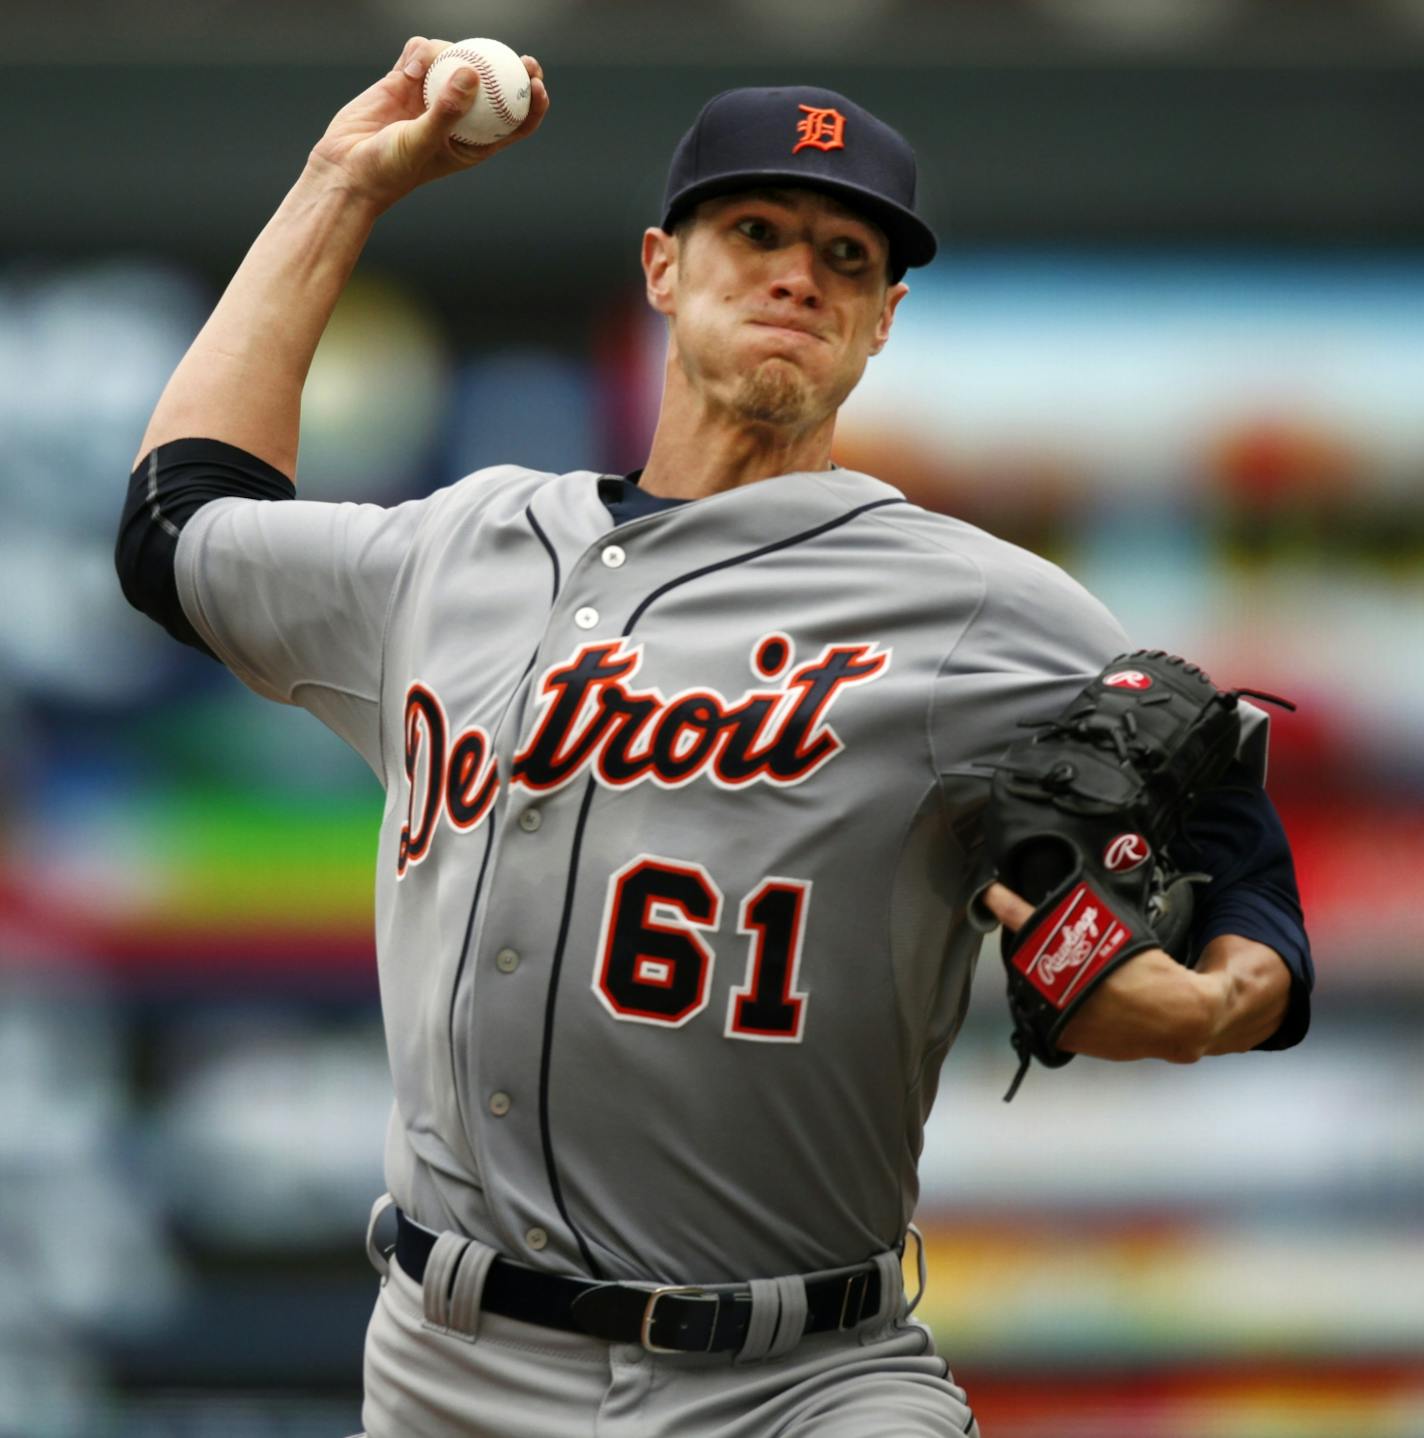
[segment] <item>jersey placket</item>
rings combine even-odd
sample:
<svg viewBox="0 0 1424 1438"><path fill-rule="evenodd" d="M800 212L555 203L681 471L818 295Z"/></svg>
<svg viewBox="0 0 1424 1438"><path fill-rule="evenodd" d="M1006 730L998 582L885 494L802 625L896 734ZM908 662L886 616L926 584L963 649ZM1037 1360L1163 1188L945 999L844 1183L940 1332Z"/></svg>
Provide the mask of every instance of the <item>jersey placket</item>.
<svg viewBox="0 0 1424 1438"><path fill-rule="evenodd" d="M618 643L630 612L658 579L642 561L638 532L647 526L641 521L601 536L575 558L557 595L535 660L497 738L505 791L493 816L497 829L464 983L474 985L473 1002L456 1004L471 1015L471 1032L463 1043L464 1062L456 1065L466 1080L462 1106L495 1220L514 1251L533 1263L546 1249L560 1267L595 1267L593 1258L564 1209L556 1153L547 1120L548 1085L547 1054L558 1020L559 989L573 981L566 968L587 958L566 951L578 865L578 842L595 780L581 771L572 781L545 787L524 783L514 776L514 757L529 741L547 712L540 693L547 675L582 649Z"/></svg>

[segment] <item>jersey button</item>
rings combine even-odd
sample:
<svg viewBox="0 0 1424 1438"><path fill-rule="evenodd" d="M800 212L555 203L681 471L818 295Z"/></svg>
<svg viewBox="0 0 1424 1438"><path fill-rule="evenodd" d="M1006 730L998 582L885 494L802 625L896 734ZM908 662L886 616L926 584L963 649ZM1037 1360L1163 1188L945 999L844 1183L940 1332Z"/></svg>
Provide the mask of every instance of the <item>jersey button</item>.
<svg viewBox="0 0 1424 1438"><path fill-rule="evenodd" d="M577 627L586 630L593 628L599 622L599 615L596 609L585 605L575 612L574 621Z"/></svg>
<svg viewBox="0 0 1424 1438"><path fill-rule="evenodd" d="M603 550L601 555L602 561L608 568L619 568L626 562L626 553L619 545L610 545Z"/></svg>
<svg viewBox="0 0 1424 1438"><path fill-rule="evenodd" d="M507 1093L501 1091L493 1094L489 1101L489 1110L495 1117L503 1117L509 1112L511 1105L511 1099Z"/></svg>
<svg viewBox="0 0 1424 1438"><path fill-rule="evenodd" d="M495 959L496 966L500 972L507 974L514 972L520 961L519 955L512 949L506 948L499 951Z"/></svg>
<svg viewBox="0 0 1424 1438"><path fill-rule="evenodd" d="M540 1227L532 1227L526 1232L525 1239L528 1246L536 1251L544 1249L548 1242L548 1234Z"/></svg>
<svg viewBox="0 0 1424 1438"><path fill-rule="evenodd" d="M538 809L531 808L524 811L521 815L518 822L522 830L531 833L538 830L542 821L542 816Z"/></svg>

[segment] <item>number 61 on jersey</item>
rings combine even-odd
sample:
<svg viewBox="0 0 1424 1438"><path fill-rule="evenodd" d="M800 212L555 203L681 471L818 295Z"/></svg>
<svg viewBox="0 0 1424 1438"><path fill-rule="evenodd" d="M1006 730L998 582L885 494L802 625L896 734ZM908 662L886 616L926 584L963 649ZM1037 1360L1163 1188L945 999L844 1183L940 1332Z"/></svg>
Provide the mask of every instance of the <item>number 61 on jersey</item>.
<svg viewBox="0 0 1424 1438"><path fill-rule="evenodd" d="M681 1027L708 1006L716 954L705 936L719 928L724 905L723 893L705 867L643 853L610 877L592 986L600 1002L617 1020ZM726 1037L765 1042L800 1042L810 998L797 984L812 882L772 876L759 882L740 904L737 933L750 941L745 980L729 994L724 1030Z"/></svg>

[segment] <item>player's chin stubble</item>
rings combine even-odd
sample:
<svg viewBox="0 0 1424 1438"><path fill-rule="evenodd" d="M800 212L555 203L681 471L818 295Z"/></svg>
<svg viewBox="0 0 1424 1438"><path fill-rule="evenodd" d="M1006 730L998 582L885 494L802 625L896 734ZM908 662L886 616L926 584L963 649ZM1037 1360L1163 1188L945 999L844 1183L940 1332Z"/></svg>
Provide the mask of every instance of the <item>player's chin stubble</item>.
<svg viewBox="0 0 1424 1438"><path fill-rule="evenodd" d="M805 380L791 364L778 360L766 360L740 375L732 403L735 411L745 419L755 422L778 425L789 425L804 421L810 406L810 392Z"/></svg>

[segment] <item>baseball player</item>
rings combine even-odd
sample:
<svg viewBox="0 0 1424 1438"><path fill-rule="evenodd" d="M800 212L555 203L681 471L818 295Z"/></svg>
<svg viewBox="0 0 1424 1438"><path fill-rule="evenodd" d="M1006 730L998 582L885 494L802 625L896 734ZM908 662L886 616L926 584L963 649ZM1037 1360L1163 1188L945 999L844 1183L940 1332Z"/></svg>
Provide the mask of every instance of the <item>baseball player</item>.
<svg viewBox="0 0 1424 1438"><path fill-rule="evenodd" d="M981 935L966 919L974 895L1014 929L1032 906L984 872L977 826L991 764L1025 721L1054 715L1125 643L1113 617L1056 567L831 461L836 411L889 337L908 269L933 258L936 240L915 209L915 158L900 134L844 96L816 88L733 90L711 99L674 151L663 216L641 240L648 303L666 319L669 344L662 410L645 467L627 477L498 466L393 509L294 499L300 392L318 337L379 213L424 181L472 168L536 131L550 103L535 60L529 120L505 143L469 151L448 138L477 84L466 69L423 111L420 80L444 42L413 38L385 77L339 113L165 390L142 444L120 533L117 564L130 599L267 698L304 706L360 752L386 789L375 892L380 984L394 1090L383 1201L398 1208L394 1251L367 1246L383 1280L367 1337L363 1420L371 1437L976 1434L969 1400L910 1313L900 1274L924 1122L963 1015ZM1205 805L1193 831L1215 882L1198 918L1195 970L1149 947L1100 984L1061 1040L1078 1053L1177 1060L1299 1041L1307 1024L1310 961L1283 835L1258 782L1265 732L1257 711L1242 740L1235 783Z"/></svg>

